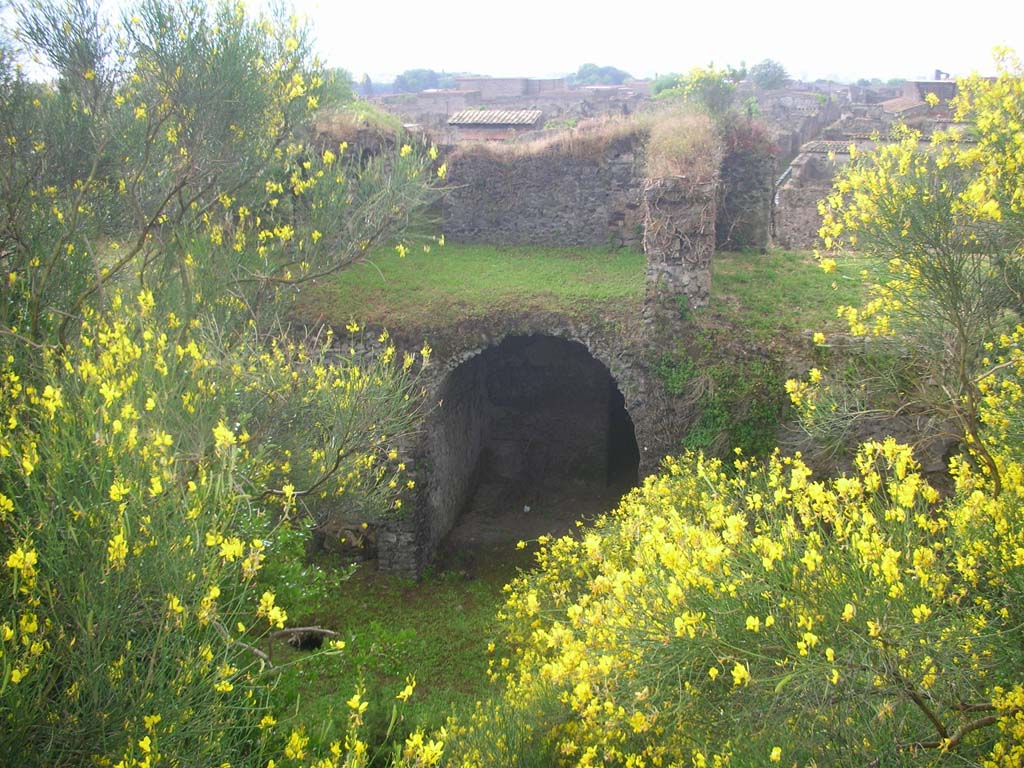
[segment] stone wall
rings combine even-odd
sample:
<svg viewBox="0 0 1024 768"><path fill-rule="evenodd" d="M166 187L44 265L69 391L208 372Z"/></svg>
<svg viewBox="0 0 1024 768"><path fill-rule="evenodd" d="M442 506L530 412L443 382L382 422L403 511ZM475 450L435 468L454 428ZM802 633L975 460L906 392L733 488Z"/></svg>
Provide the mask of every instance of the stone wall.
<svg viewBox="0 0 1024 768"><path fill-rule="evenodd" d="M773 141L776 146L776 154L783 165L793 160L799 153L803 145L823 135L827 128L840 118L845 101L835 97L826 97L822 94L789 94L789 98L781 98L767 101L761 108L762 119L767 123Z"/></svg>
<svg viewBox="0 0 1024 768"><path fill-rule="evenodd" d="M431 553L454 524L476 482L481 456L491 428L491 421L486 393L486 369L477 358L451 372L437 392L438 407L432 412L425 427L425 453L430 463L423 468L431 478L443 478L445 482L432 482L427 485L425 502L430 512L427 516L425 545Z"/></svg>
<svg viewBox="0 0 1024 768"><path fill-rule="evenodd" d="M719 193L717 179L694 183L682 178L664 178L647 181L643 194L644 222L644 250L647 255L645 312L653 326L650 330L655 336L670 333L663 322L677 319L685 309L705 306L709 301L711 276L711 262L715 249L715 222Z"/></svg>
<svg viewBox="0 0 1024 768"><path fill-rule="evenodd" d="M641 220L640 203L643 174L642 134L635 132L606 141L596 138L554 140L549 148L538 152L518 152L511 148L501 151L479 145L458 148L448 159L449 192L443 204L443 230L451 242L474 242L568 246L597 245L612 242L620 245L638 243Z"/></svg>
<svg viewBox="0 0 1024 768"><path fill-rule="evenodd" d="M818 202L826 197L830 191L830 186L810 187L784 186L777 193L775 212L775 233L774 242L779 248L811 250L819 243L818 232L821 226L821 216L817 209Z"/></svg>
<svg viewBox="0 0 1024 768"><path fill-rule="evenodd" d="M402 455L417 486L403 506L408 516L379 524L376 535L380 569L407 577L418 577L433 560L440 538L455 523L480 476L474 473L491 461L505 461L506 471L518 461L527 477L530 470L530 450L521 430L500 423L502 410L513 405L500 399L492 401L468 390L486 382L489 354L509 339L535 337L574 343L576 353L571 356L557 349L559 362L564 357L569 365L560 372L543 373L553 361L551 349L540 345L531 352L523 351L521 368L531 367L555 384L571 371L587 367L604 369L620 394L631 423L639 455L639 477L655 472L663 456L677 450L679 437L688 431L696 415L691 401L668 395L660 378L647 367L651 353L643 317L635 317L627 325L592 325L554 314L524 312L467 320L448 326L422 330L405 338L400 329L392 329L399 349L418 349L425 333L435 352L430 366L424 373L425 403L440 403L426 418L418 440L409 444ZM559 424L554 420L539 428L541 435L552 438L545 449L567 458L579 446L578 439L559 441L552 437ZM591 422L594 428L617 429L623 425L608 424L607 415L595 408L574 415ZM503 364L491 365L491 376L511 376L508 357ZM468 396L478 409L475 416L452 398ZM600 472L606 462L589 448L588 457ZM492 455L505 435L507 456ZM492 446L479 454L489 440Z"/></svg>
<svg viewBox="0 0 1024 768"><path fill-rule="evenodd" d="M445 125L449 116L459 111L478 106L483 102L479 91L438 90L414 94L395 94L382 97L379 103L387 111L397 116L407 123L417 123L429 128Z"/></svg>
<svg viewBox="0 0 1024 768"><path fill-rule="evenodd" d="M741 125L732 130L722 161L720 172L720 197L716 217L716 248L723 250L736 250L748 248L765 250L770 242L773 193L778 171L778 162L775 151L767 136L754 126Z"/></svg>
<svg viewBox="0 0 1024 768"><path fill-rule="evenodd" d="M776 192L775 198L773 228L773 241L778 247L793 249L812 249L818 245L818 231L821 225L821 216L818 210L818 202L826 197L831 191L834 178L839 169L850 161L848 142L826 141L815 141L805 146L805 150L792 162Z"/></svg>

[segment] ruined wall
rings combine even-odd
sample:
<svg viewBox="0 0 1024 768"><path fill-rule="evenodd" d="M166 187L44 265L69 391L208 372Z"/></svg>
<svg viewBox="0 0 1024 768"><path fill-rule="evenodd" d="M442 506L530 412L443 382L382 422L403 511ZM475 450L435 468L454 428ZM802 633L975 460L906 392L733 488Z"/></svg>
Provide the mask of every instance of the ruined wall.
<svg viewBox="0 0 1024 768"><path fill-rule="evenodd" d="M810 250L818 245L818 231L821 226L821 217L817 207L818 202L828 195L831 187L805 187L787 186L779 189L776 200L775 213L775 244L781 248Z"/></svg>
<svg viewBox="0 0 1024 768"><path fill-rule="evenodd" d="M459 90L474 91L479 91L483 99L488 100L498 97L524 95L527 91L528 78L491 78L487 77L467 78L456 78L456 85Z"/></svg>
<svg viewBox="0 0 1024 768"><path fill-rule="evenodd" d="M767 248L770 240L773 193L778 171L776 149L761 130L753 126L741 125L733 130L727 141L727 145L720 168L720 196L716 216L716 248L723 250L736 250L748 248L763 250Z"/></svg>
<svg viewBox="0 0 1024 768"><path fill-rule="evenodd" d="M707 305L709 299L711 278L711 262L715 249L715 222L719 194L717 179L694 183L682 178L664 178L647 181L644 191L644 250L647 256L645 315L654 326L648 330L657 336L671 331L663 324L677 321L683 310Z"/></svg>
<svg viewBox="0 0 1024 768"><path fill-rule="evenodd" d="M759 94L758 101L761 119L767 124L778 157L783 165L796 158L804 144L822 135L828 127L840 118L846 96L782 91Z"/></svg>
<svg viewBox="0 0 1024 768"><path fill-rule="evenodd" d="M692 404L668 395L662 381L646 365L650 356L642 317L634 317L626 328L618 324L594 325L552 314L523 312L469 320L426 331L435 352L430 366L424 373L427 403L444 402L428 415L419 439L402 454L417 485L404 505L408 516L386 522L377 533L380 569L409 577L418 577L435 556L439 532L462 512L477 479L464 469L456 471L454 483L431 453L439 447L440 434L432 438L429 433L438 420L448 419L451 426L446 432L461 442L460 429L469 432L462 460L450 449L441 461L463 460L472 469L476 449L491 437L492 451L502 440L501 410L513 404L499 400L477 405L493 426L484 428L476 417L446 413L450 407L462 407L452 401L449 379L455 378L468 387L472 379L463 374L507 339L540 336L577 343L577 358L568 368L600 365L610 375L628 413L639 453L639 477L655 472L663 456L678 449L678 438L690 428L696 415ZM526 428L517 429L515 423L507 425L507 455L481 458L505 461L506 472L519 461L522 476L530 481L530 455ZM522 368L548 369L555 353L561 360L568 357L561 348L540 346L523 354ZM588 413L576 412L576 418L593 420L593 428L611 429L606 411L594 407ZM546 448L568 460L580 442L552 440ZM422 343L422 332L404 339L399 329L393 329L399 348L417 349ZM558 422L551 420L537 427L540 439L557 438ZM592 441L587 458L600 474L608 459L595 453ZM487 381L482 367L476 369L477 383ZM496 371L491 376L512 377L516 371ZM565 369L550 380L555 385Z"/></svg>
<svg viewBox="0 0 1024 768"><path fill-rule="evenodd" d="M805 146L805 151L798 156L788 168L782 184L777 188L775 198L773 228L773 241L777 247L795 249L812 249L818 245L818 231L821 225L821 216L818 210L818 202L826 197L831 191L834 178L839 169L850 161L848 144L843 142L816 141Z"/></svg>
<svg viewBox="0 0 1024 768"><path fill-rule="evenodd" d="M443 126L452 114L483 104L480 91L446 90L439 90L412 94L393 94L381 98L380 105L386 110L408 123L421 123L428 127Z"/></svg>
<svg viewBox="0 0 1024 768"><path fill-rule="evenodd" d="M606 142L594 139L553 143L549 149L538 152L499 152L486 147L461 147L448 160L449 193L443 207L443 230L451 242L481 242L504 244L535 244L566 246L636 243L639 239L640 206L643 172L642 135L636 132Z"/></svg>
<svg viewBox="0 0 1024 768"><path fill-rule="evenodd" d="M489 405L486 399L486 369L479 359L474 359L452 372L437 394L438 408L429 416L425 431L426 441L426 454L430 459L430 465L423 468L433 477L443 477L445 482L431 484L427 489L427 503L433 512L428 518L426 546L432 551L450 529L475 486L479 460L490 429Z"/></svg>

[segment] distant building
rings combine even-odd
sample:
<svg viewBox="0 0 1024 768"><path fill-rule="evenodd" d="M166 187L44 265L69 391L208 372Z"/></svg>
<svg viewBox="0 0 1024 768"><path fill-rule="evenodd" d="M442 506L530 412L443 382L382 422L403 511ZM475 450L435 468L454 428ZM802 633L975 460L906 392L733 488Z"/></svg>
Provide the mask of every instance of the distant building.
<svg viewBox="0 0 1024 768"><path fill-rule="evenodd" d="M950 102L958 93L957 81L949 79L935 79L937 80L909 81L904 84L903 97L923 102L929 93L933 93L939 100L939 107L947 108Z"/></svg>
<svg viewBox="0 0 1024 768"><path fill-rule="evenodd" d="M456 113L448 119L448 125L453 129L458 140L496 140L512 138L521 133L540 129L543 125L543 113L539 110L498 110L468 109Z"/></svg>
<svg viewBox="0 0 1024 768"><path fill-rule="evenodd" d="M510 97L533 96L568 90L565 78L540 79L526 78L459 77L455 79L457 89L463 91L478 91L483 101Z"/></svg>

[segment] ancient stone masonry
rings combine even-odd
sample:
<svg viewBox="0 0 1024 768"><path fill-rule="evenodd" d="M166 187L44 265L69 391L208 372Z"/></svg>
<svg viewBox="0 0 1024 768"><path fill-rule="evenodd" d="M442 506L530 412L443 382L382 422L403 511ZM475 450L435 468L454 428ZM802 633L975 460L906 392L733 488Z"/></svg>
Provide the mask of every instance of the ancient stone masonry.
<svg viewBox="0 0 1024 768"><path fill-rule="evenodd" d="M722 167L734 167L735 194L758 202L726 222L733 235L762 243L768 216L763 201L769 159L759 156L723 164L718 141L707 126L696 126L681 142L658 141L645 125L615 125L598 137L567 135L530 153L516 148L462 147L448 158L450 194L444 204L444 231L450 241L547 245L636 244L646 252L646 290L643 309L629 317L593 318L585 322L554 313L512 312L417 330L406 339L401 329L390 329L399 349L418 349L426 336L435 352L425 376L426 402L431 406L419 437L400 450L415 484L403 505L408 514L376 523L373 532L380 569L417 578L434 558L456 523L490 493L523 509L534 506L529 496L547 483L568 487L589 473L613 490L624 476L628 486L657 469L662 457L676 449L697 416L694 400L669 393L651 361L684 331L687 312L708 303L720 205L724 197L721 182ZM758 177L748 182L740 178L752 166ZM677 152L678 146L702 148L700 152ZM648 178L648 168L657 168L660 178Z"/></svg>
<svg viewBox="0 0 1024 768"><path fill-rule="evenodd" d="M662 178L648 181L643 192L644 226L644 250L647 256L645 319L654 324L654 333L664 332L661 322L679 318L681 311L706 305L710 296L711 262L715 247L715 226L718 191L717 178L694 183L682 178Z"/></svg>
<svg viewBox="0 0 1024 768"><path fill-rule="evenodd" d="M755 126L740 126L732 131L730 139L733 144L724 154L719 175L720 195L716 218L716 247L721 250L738 250L748 248L763 250L768 247L771 234L771 222L774 186L778 171L776 149Z"/></svg>
<svg viewBox="0 0 1024 768"><path fill-rule="evenodd" d="M661 457L674 450L694 417L665 394L663 384L647 370L641 318L632 319L628 328L602 324L590 325L549 313L517 313L465 321L428 331L435 355L422 377L429 409L419 434L399 449L416 488L403 497L405 514L373 522L367 533L359 528L361 518L336 516L325 538L349 528L372 542L372 550L346 556L376 556L380 570L415 579L433 562L440 545L480 489L500 487L504 496L530 505L529 492L548 483L561 483L569 476L594 475L597 482L625 469L632 472L631 482L657 470ZM395 328L394 342L401 348L415 349L423 343L420 334L406 338ZM624 466L620 446L631 442L635 454ZM356 355L379 353L378 345L367 342Z"/></svg>
<svg viewBox="0 0 1024 768"><path fill-rule="evenodd" d="M774 241L780 248L809 249L817 246L821 217L817 208L817 203L828 195L837 166L829 152L839 148L840 142L828 142L818 141L805 145L805 150L791 164L783 176L776 193L774 216ZM838 146L830 148L833 143Z"/></svg>
<svg viewBox="0 0 1024 768"><path fill-rule="evenodd" d="M451 155L448 162L450 191L443 206L444 232L452 242L485 242L493 244L529 244L563 246L596 245L612 242L617 245L638 244L641 221L640 202L643 173L642 135L635 132L606 143L553 144L550 149L533 152L498 151L484 146L463 147Z"/></svg>
<svg viewBox="0 0 1024 768"><path fill-rule="evenodd" d="M773 226L773 240L776 245L783 248L800 249L811 249L819 245L818 231L821 225L821 215L818 209L818 203L830 194L836 172L850 162L850 142L818 140L805 145L802 152L791 164L781 179L776 191ZM871 142L857 142L862 150L869 147Z"/></svg>

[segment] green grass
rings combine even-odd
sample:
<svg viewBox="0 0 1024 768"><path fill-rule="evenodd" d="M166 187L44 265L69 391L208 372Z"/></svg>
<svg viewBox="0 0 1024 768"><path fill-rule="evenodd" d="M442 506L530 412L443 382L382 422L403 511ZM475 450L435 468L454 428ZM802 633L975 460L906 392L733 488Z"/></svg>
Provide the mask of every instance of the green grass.
<svg viewBox="0 0 1024 768"><path fill-rule="evenodd" d="M819 266L811 253L772 251L767 254L753 253L716 253L713 262L712 297L709 310L763 341L779 334L799 335L807 331L847 331L846 323L836 317L836 307L842 305L861 305L865 296L862 270L872 270L875 262L863 257L846 256L838 261L836 271L828 275Z"/></svg>
<svg viewBox="0 0 1024 768"><path fill-rule="evenodd" d="M398 712L390 742L398 741L418 726L428 730L440 727L452 711L465 711L488 695L488 662L504 653L496 617L504 598L502 586L510 580L522 558L506 555L487 561L497 565L473 580L456 571L429 574L418 584L378 573L369 566L362 567L320 606L292 609L289 623L296 626L315 624L337 630L347 645L340 655L312 657L277 642L274 651L274 663L297 662L282 669L275 695L280 719L293 715L315 741L325 745L344 736L349 709L345 703L362 683L365 687L367 738L371 746L384 743L394 706ZM394 697L403 689L407 675L416 676L416 691L407 704L401 705ZM493 653L487 649L490 642L497 643Z"/></svg>
<svg viewBox="0 0 1024 768"><path fill-rule="evenodd" d="M307 322L325 321L339 328L351 320L412 331L441 327L460 321L505 313L552 312L576 319L612 321L635 316L644 296L644 256L633 251L583 248L504 247L450 244L427 253L413 252L403 259L393 252L382 253L299 295L293 314ZM854 257L840 259L836 272L826 275L810 253L774 251L767 253L717 253L713 260L712 303L706 312L765 341L773 335L845 329L834 313L838 304L860 305L864 297L862 270L872 265L867 259Z"/></svg>
<svg viewBox="0 0 1024 768"><path fill-rule="evenodd" d="M356 265L327 282L300 295L294 314L306 321L323 320L340 327L351 320L412 330L438 327L461 320L490 316L498 313L553 312L576 318L606 318L634 316L644 292L644 256L633 251L604 249L511 247L449 244L426 253L413 251L402 260L393 251L376 255L366 263Z"/></svg>

